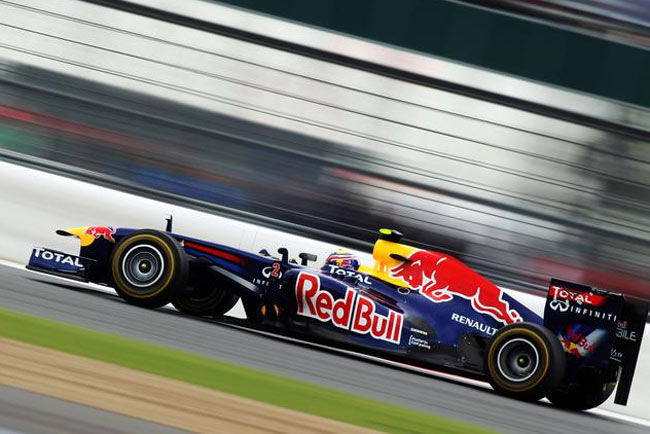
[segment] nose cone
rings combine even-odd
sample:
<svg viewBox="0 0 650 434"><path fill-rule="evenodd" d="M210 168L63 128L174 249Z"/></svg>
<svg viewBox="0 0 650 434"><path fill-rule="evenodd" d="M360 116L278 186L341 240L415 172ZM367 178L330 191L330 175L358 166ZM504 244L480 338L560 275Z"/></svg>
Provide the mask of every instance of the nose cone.
<svg viewBox="0 0 650 434"><path fill-rule="evenodd" d="M81 246L84 247L91 245L95 240L95 236L86 232L89 227L78 227L76 228L60 229L56 231L57 234L63 236L73 236L77 237L80 241Z"/></svg>

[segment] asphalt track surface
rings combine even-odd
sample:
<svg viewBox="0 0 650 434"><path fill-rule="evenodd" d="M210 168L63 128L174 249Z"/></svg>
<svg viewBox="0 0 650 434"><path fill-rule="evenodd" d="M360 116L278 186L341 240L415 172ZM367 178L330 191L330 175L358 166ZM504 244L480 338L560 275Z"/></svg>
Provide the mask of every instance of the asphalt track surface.
<svg viewBox="0 0 650 434"><path fill-rule="evenodd" d="M86 289L83 285L0 265L0 305L6 308L119 335L160 344L198 354L326 386L510 433L647 433L647 427L591 413L571 413L554 408L544 402L532 404L505 398L481 387L411 372L266 336L201 319L191 318L169 310L147 310L128 305L116 296ZM0 416L8 411L6 407L12 401L0 400ZM30 420L25 420L24 431L30 432ZM89 412L85 420L92 421L93 415ZM21 430L20 425L12 428ZM62 419L69 415L61 414Z"/></svg>
<svg viewBox="0 0 650 434"><path fill-rule="evenodd" d="M0 386L0 433L24 432L29 433L100 433L104 434L141 433L179 434L185 432L176 429L130 417L121 415L66 401L52 398L6 386Z"/></svg>

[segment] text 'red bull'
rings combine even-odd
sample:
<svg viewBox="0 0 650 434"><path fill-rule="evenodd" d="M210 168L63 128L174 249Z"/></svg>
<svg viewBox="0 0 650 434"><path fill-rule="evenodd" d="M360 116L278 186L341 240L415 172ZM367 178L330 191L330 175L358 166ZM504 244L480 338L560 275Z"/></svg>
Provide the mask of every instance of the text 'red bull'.
<svg viewBox="0 0 650 434"><path fill-rule="evenodd" d="M403 315L389 309L388 317L377 313L375 302L371 299L348 287L342 299L335 300L331 293L320 289L320 280L317 275L301 272L298 276L295 287L298 310L298 315L317 319L322 322L330 322L336 326L362 335L369 334L375 339L382 340L396 344L400 343L403 320Z"/></svg>
<svg viewBox="0 0 650 434"><path fill-rule="evenodd" d="M510 308L509 303L502 298L503 294L501 289L453 258L438 253L422 250L417 250L409 256L408 260L390 270L390 275L395 278L402 279L410 288L418 291L433 303L441 303L451 301L455 295L470 300L472 308L479 313L488 315L500 322L506 324L523 321L521 315L515 310Z"/></svg>

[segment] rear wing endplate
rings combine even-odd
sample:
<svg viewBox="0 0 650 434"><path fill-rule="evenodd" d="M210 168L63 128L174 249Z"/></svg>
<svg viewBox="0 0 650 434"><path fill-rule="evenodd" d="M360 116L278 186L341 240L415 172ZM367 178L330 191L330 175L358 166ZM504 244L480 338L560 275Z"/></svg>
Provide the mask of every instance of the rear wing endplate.
<svg viewBox="0 0 650 434"><path fill-rule="evenodd" d="M622 405L626 405L631 388L633 378L640 350L648 314L648 305L644 303L637 303L626 300L617 326L615 339L611 351L610 359L619 362L621 369L614 403Z"/></svg>

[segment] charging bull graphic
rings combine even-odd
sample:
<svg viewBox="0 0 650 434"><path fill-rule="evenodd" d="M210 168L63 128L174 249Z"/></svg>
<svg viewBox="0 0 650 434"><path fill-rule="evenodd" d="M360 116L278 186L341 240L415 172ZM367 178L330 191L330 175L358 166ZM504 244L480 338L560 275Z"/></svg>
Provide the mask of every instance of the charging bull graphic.
<svg viewBox="0 0 650 434"><path fill-rule="evenodd" d="M401 279L412 289L418 291L433 303L444 303L452 300L455 295L471 301L472 308L479 313L489 315L497 321L506 324L524 321L521 316L516 310L510 308L509 303L502 298L503 294L502 290L454 258L438 253L422 250L416 250L403 262L390 270L391 277Z"/></svg>
<svg viewBox="0 0 650 434"><path fill-rule="evenodd" d="M85 234L93 236L96 240L101 237L114 244L116 241L113 236L117 230L111 227L101 226L92 226L85 229Z"/></svg>

